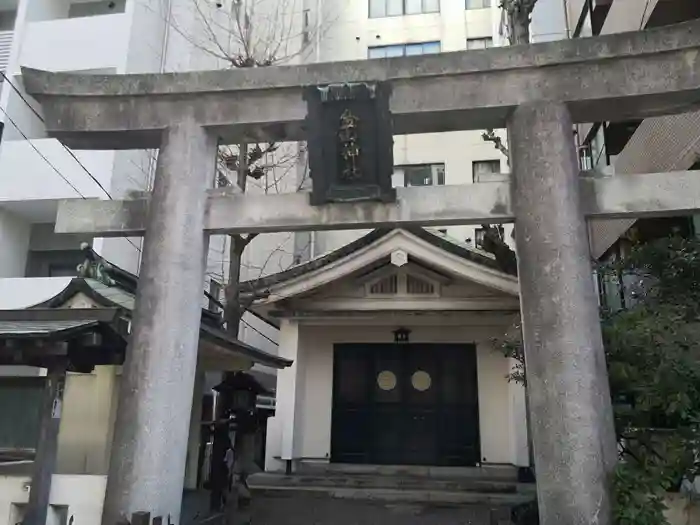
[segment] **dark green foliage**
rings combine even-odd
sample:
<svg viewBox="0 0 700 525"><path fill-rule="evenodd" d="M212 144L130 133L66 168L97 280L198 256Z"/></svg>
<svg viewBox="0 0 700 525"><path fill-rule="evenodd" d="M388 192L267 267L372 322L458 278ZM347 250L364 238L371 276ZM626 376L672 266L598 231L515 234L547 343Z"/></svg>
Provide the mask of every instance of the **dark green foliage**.
<svg viewBox="0 0 700 525"><path fill-rule="evenodd" d="M616 311L601 310L601 319L620 454L620 461L613 474L612 485L614 493L614 524L619 525L666 525L664 500L667 491L678 490L684 480L692 481L700 471L698 452L700 448L700 240L670 237L632 248L629 254L616 263L602 266L597 269L604 277L624 283L624 306ZM522 346L519 341L500 342L504 355L522 360ZM513 371L511 379L523 382L523 366Z"/></svg>
<svg viewBox="0 0 700 525"><path fill-rule="evenodd" d="M627 306L615 312L604 311L601 316L611 389L614 403L616 428L621 448L621 460L612 478L615 497L614 518L618 525L657 525L667 523L663 516L665 492L679 489L683 479L693 480L699 470L697 454L700 437L700 262L700 241L674 236L634 247L628 255L615 264L599 270L625 277Z"/></svg>
<svg viewBox="0 0 700 525"><path fill-rule="evenodd" d="M514 506L511 512L511 520L514 525L538 525L539 521L537 499L529 502Z"/></svg>

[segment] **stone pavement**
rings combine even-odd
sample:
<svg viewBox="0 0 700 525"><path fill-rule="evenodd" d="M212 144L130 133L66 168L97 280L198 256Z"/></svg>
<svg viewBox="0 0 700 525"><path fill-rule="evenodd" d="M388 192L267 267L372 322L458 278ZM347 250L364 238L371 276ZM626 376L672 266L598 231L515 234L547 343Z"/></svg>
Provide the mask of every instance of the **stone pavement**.
<svg viewBox="0 0 700 525"><path fill-rule="evenodd" d="M320 494L294 495L263 495L255 497L250 510L248 525L476 525L509 524L509 521L492 521L491 508L483 505L450 505L440 504L339 499Z"/></svg>

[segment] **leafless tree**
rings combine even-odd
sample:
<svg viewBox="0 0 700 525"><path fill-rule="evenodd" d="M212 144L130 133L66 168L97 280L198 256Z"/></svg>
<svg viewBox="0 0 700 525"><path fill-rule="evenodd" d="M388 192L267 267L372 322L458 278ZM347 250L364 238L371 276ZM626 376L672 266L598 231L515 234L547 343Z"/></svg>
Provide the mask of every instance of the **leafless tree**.
<svg viewBox="0 0 700 525"><path fill-rule="evenodd" d="M303 6L303 0L249 0L245 3L238 0L193 0L186 18L171 20L171 27L195 49L215 59L224 67L235 69L265 67L287 64L310 54L319 44L322 30L329 27L330 19L322 24ZM220 146L217 173L217 185L245 193L251 184L261 187L264 192L279 192L283 186L289 187L289 182L282 179L296 175L304 157L304 144L243 142L238 144ZM224 290L224 316L227 331L237 338L241 321L245 312L260 295L242 294L240 282L244 265L244 253L258 234L233 234L228 236L228 271L222 270L222 277L227 278ZM271 257L258 269L261 276ZM297 180L295 184L299 186L304 182Z"/></svg>
<svg viewBox="0 0 700 525"><path fill-rule="evenodd" d="M501 0L500 6L504 11L508 40L510 45L528 44L530 40L530 30L531 16L537 0ZM491 225L481 225L485 232L483 248L494 254L501 266L510 270L517 269L515 252L506 243L502 230ZM503 144L502 138L495 133L494 129L486 129L482 135L483 140L494 143L495 148L499 150L508 159L509 153L507 146Z"/></svg>
<svg viewBox="0 0 700 525"><path fill-rule="evenodd" d="M510 45L515 45L526 44L530 42L530 33L529 29L532 12L536 4L537 0L501 0L500 6L503 10L505 17L506 27L508 40ZM483 140L494 143L494 147L500 151L507 159L509 156L508 148L504 145L501 137L497 135L493 129L487 129L482 135Z"/></svg>

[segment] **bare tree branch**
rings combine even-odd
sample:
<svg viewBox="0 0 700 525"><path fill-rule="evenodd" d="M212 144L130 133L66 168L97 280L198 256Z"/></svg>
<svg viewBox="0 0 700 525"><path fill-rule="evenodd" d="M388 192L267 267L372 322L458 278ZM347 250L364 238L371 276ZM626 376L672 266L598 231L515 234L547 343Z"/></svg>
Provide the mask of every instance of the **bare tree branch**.
<svg viewBox="0 0 700 525"><path fill-rule="evenodd" d="M485 141L494 143L494 147L498 150L507 158L509 158L509 154L508 149L503 143L502 139L497 135L493 129L489 128L484 132L482 134L482 139Z"/></svg>

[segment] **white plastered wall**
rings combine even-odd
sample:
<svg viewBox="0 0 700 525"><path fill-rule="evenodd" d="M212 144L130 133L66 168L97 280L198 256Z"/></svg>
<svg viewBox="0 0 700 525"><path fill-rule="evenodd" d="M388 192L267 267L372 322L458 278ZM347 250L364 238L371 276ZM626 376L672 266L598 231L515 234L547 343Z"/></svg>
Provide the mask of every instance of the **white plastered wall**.
<svg viewBox="0 0 700 525"><path fill-rule="evenodd" d="M298 344L295 354L297 360L296 368L281 372L278 377L278 402L276 415L269 422L266 470L283 470L285 465L279 458L301 460L309 462L326 462L330 460L333 379L333 346L337 343L393 343L394 323L381 326L364 326L301 325L294 329L299 335L286 340L283 324L280 352L285 355L285 343ZM414 326L403 322L411 331L411 342L475 343L477 347L477 361L481 455L481 463L526 465L528 460L524 392L521 386L506 381L511 363L493 348L491 340L503 335L504 328L497 326L484 327L468 326ZM283 439L294 453L292 459L283 454ZM285 391L293 384L295 389L292 403L290 392ZM284 374L296 374L295 380L284 378ZM293 428L294 436L290 446L288 434ZM292 320L285 323L297 325Z"/></svg>
<svg viewBox="0 0 700 525"><path fill-rule="evenodd" d="M88 525L96 525L101 522L101 518L106 480L106 476L54 475L49 500L50 507L46 525L61 525L61 514L67 510L67 519L73 518L73 523L80 523ZM0 525L14 525L21 522L29 496L28 485L30 481L29 477L9 476L0 476Z"/></svg>

